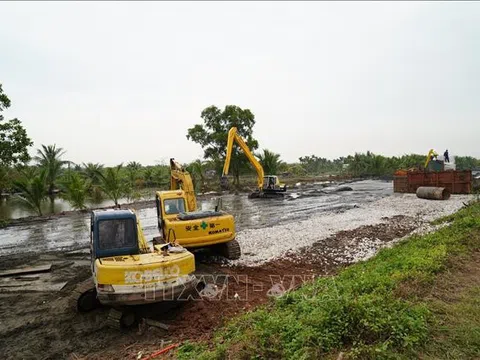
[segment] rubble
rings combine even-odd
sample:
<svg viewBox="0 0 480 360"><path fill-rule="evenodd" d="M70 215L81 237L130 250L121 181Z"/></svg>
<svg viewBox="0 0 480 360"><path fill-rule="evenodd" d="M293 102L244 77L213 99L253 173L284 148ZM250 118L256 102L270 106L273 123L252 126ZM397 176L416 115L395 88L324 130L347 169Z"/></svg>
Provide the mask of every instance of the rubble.
<svg viewBox="0 0 480 360"><path fill-rule="evenodd" d="M374 225L383 223L385 218L391 218L397 216L405 216L409 218L409 224L415 228L425 227L432 220L453 213L464 206L464 204L473 199L474 195L453 195L448 201L434 202L418 198L413 194L394 194L366 204L362 204L346 210L328 213L321 213L301 221L257 229L246 229L237 233L237 239L241 246L243 254L241 259L229 263L233 265L258 266L268 261L283 257L287 254L321 241L340 231L354 229L366 225ZM348 263L353 259L361 259L375 254L379 246L375 238L366 238L357 240L356 245L348 248L348 254L344 254L340 261Z"/></svg>

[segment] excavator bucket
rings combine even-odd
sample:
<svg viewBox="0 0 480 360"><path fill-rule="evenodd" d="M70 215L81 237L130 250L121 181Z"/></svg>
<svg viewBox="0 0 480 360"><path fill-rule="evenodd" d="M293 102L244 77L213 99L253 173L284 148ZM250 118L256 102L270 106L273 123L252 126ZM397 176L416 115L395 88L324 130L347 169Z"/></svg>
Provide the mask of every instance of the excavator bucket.
<svg viewBox="0 0 480 360"><path fill-rule="evenodd" d="M222 190L227 190L229 189L229 185L228 180L226 176L222 176L220 179L220 183Z"/></svg>

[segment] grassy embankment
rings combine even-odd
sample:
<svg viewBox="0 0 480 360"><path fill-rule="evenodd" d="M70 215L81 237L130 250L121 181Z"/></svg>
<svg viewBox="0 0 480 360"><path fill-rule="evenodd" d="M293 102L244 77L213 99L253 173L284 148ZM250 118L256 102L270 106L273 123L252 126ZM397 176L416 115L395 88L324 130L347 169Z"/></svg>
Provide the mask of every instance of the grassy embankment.
<svg viewBox="0 0 480 360"><path fill-rule="evenodd" d="M334 277L320 278L258 309L233 320L224 328L219 330L210 346L200 343L185 343L176 354L180 359L269 358L309 359L316 358L337 359L341 353L348 358L385 358L406 359L415 358L438 359L463 359L480 358L480 203L476 202L455 214L435 222L448 225L435 232L422 236L413 236L392 248L383 250L374 258L348 267Z"/></svg>

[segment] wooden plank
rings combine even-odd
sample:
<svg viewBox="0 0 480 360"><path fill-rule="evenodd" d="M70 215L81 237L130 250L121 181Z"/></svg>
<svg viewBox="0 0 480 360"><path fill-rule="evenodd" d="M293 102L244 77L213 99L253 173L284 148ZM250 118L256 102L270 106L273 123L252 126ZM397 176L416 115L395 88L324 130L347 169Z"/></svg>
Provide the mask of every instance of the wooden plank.
<svg viewBox="0 0 480 360"><path fill-rule="evenodd" d="M59 291L65 287L68 282L50 283L28 283L22 282L24 283L15 283L0 285L0 292L50 292Z"/></svg>
<svg viewBox="0 0 480 360"><path fill-rule="evenodd" d="M40 276L36 275L25 275L23 276L19 276L14 278L15 280L26 281L32 281L39 280Z"/></svg>
<svg viewBox="0 0 480 360"><path fill-rule="evenodd" d="M161 323L161 322L146 318L145 321L147 325L152 326L163 329L164 330L168 331L169 327L167 324Z"/></svg>
<svg viewBox="0 0 480 360"><path fill-rule="evenodd" d="M51 270L52 264L47 264L49 265L45 265L33 267L29 267L20 269L16 269L8 270L0 272L0 277L17 275L22 274L38 273L43 272L47 272Z"/></svg>

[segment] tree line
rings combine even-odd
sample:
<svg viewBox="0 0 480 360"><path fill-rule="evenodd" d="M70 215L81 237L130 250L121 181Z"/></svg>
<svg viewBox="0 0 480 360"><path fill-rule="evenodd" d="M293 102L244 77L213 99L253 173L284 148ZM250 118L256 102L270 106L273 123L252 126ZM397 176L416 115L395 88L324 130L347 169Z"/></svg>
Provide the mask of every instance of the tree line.
<svg viewBox="0 0 480 360"><path fill-rule="evenodd" d="M21 122L16 118L5 122L1 112L11 106L10 100L4 92L0 83L0 187L2 193L15 194L16 198L31 209L41 215L43 202L58 196L69 202L74 209L86 209L89 203L98 203L104 199L111 199L117 206L121 197L134 201L142 198L142 189L169 188L169 168L167 164L144 166L136 161L107 168L102 163L88 163L76 164L64 158L67 151L56 145L41 145L32 159L27 151L33 144ZM196 190L204 190L206 182L215 182L221 175L226 152L227 135L230 128L234 126L263 166L265 174L288 176L306 176L330 174L334 175L343 174L356 177L363 177L391 175L398 169L420 168L425 160L425 155L417 154L405 155L398 157L388 157L376 154L369 151L331 160L313 155L300 157L298 162L288 163L282 161L280 154L268 149L259 150L259 143L253 136L255 117L251 110L228 104L223 110L211 105L201 112L202 123L198 124L187 130L187 138L201 145L204 151L204 157L183 166L191 173ZM240 186L240 175L255 175L254 170L241 150L234 146L231 162L231 172L235 186ZM480 168L480 160L467 156L456 156L455 159L458 170Z"/></svg>

